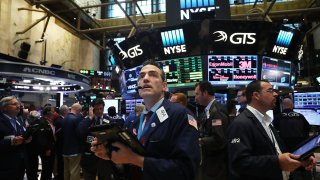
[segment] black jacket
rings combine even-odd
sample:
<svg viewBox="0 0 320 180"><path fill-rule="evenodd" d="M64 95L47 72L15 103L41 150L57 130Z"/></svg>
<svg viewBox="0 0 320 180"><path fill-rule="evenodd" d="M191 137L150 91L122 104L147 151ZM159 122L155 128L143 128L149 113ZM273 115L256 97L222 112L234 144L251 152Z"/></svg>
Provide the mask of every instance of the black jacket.
<svg viewBox="0 0 320 180"><path fill-rule="evenodd" d="M273 144L262 125L252 112L247 109L245 109L231 124L228 130L228 144L229 164L230 172L232 173L233 179L240 180L283 180L282 172L279 166L278 157L276 150ZM274 135L279 145L282 152L284 152L283 146L282 146L277 132L274 132Z"/></svg>

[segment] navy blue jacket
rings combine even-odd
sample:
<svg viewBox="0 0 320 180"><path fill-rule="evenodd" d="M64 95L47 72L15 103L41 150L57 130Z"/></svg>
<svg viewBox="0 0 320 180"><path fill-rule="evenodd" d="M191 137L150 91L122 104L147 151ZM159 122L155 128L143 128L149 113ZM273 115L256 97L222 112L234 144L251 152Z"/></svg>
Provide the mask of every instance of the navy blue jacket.
<svg viewBox="0 0 320 180"><path fill-rule="evenodd" d="M146 141L144 145L148 154L144 159L143 180L178 180L176 179L190 180L194 179L200 160L200 153L198 141L198 133L197 129L188 123L187 109L177 104L172 103L165 99L160 107L164 107L169 118L160 123L158 116L155 114L153 121L154 125L151 125L144 137ZM135 119L127 119L127 122L131 122L129 131L136 135L138 131L139 123L139 117L130 116Z"/></svg>
<svg viewBox="0 0 320 180"><path fill-rule="evenodd" d="M16 179L18 178L14 178L21 172L16 172L19 170L16 168L23 166L26 151L25 150L25 144L23 144L16 146L11 145L11 141L9 137L10 136L18 136L23 134L25 130L22 126L17 123L16 126L17 130L16 132L14 128L11 124L9 119L2 113L0 113L0 162L1 160L0 167L0 179Z"/></svg>
<svg viewBox="0 0 320 180"><path fill-rule="evenodd" d="M252 112L247 109L245 109L240 115L236 117L229 127L228 132L228 144L229 164L230 170L234 179L239 180L283 180L282 172L279 166L278 157L276 150L273 144L262 125ZM277 132L274 132L274 135L279 145L282 152L284 152L284 150Z"/></svg>
<svg viewBox="0 0 320 180"><path fill-rule="evenodd" d="M62 154L65 155L71 155L80 154L81 152L81 138L78 132L78 125L82 119L82 117L78 117L74 114L73 113L69 113L64 119L62 124L63 138L63 147Z"/></svg>

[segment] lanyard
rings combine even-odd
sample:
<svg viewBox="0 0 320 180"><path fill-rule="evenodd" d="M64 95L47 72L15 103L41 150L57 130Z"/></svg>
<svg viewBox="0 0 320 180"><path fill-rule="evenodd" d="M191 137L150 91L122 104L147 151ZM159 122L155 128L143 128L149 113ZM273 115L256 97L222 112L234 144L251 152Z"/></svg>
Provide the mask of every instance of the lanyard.
<svg viewBox="0 0 320 180"><path fill-rule="evenodd" d="M141 113L140 118L138 133L138 139L140 140L143 135L147 132L150 126L150 125L152 122L156 113L154 111L150 118L148 122L146 123L148 124L145 124L144 128L142 128L144 119L145 119L145 114Z"/></svg>

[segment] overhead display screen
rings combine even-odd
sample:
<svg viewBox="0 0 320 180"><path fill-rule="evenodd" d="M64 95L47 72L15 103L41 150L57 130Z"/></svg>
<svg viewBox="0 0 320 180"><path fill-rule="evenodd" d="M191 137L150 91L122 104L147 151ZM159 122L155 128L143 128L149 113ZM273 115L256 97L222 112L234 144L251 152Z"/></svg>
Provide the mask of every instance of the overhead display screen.
<svg viewBox="0 0 320 180"><path fill-rule="evenodd" d="M168 85L169 89L171 87L183 87L192 86L196 85L194 84L203 80L202 65L202 61L200 56L194 56L196 57L191 57L172 59L168 60L158 61L159 65L161 66L165 73L166 78Z"/></svg>
<svg viewBox="0 0 320 180"><path fill-rule="evenodd" d="M291 72L291 62L263 56L262 58L262 62L261 79L263 80L267 80L273 85L284 87L289 87L291 78L290 76Z"/></svg>
<svg viewBox="0 0 320 180"><path fill-rule="evenodd" d="M139 66L137 67L125 70L124 73L124 78L126 87L124 88L126 88L126 92L129 93L136 93L137 83L140 71L141 71L142 66Z"/></svg>
<svg viewBox="0 0 320 180"><path fill-rule="evenodd" d="M208 55L208 80L211 84L216 85L246 85L252 81L257 79L257 69L258 57L255 55Z"/></svg>

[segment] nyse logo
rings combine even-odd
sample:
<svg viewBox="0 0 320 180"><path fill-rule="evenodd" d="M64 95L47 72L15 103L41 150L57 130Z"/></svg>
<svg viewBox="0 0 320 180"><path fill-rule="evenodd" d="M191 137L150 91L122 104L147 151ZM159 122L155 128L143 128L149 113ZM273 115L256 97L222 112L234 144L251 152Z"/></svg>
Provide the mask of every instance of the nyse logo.
<svg viewBox="0 0 320 180"><path fill-rule="evenodd" d="M231 43L236 45L241 44L246 44L250 45L255 44L256 40L255 38L256 34L257 33L232 33L229 39ZM228 38L228 34L223 31L216 31L211 34L213 34L215 38L214 41L217 42L222 41L226 42Z"/></svg>
<svg viewBox="0 0 320 180"><path fill-rule="evenodd" d="M212 11L220 8L215 6L215 0L180 0L180 19L182 20L186 20L190 19L190 14L195 13L208 11Z"/></svg>
<svg viewBox="0 0 320 180"><path fill-rule="evenodd" d="M123 51L119 51L121 52L119 53L122 57L122 60L128 58L128 57L130 58L134 58L143 54L143 50L140 47L140 45L137 45L129 49L128 50L127 52Z"/></svg>
<svg viewBox="0 0 320 180"><path fill-rule="evenodd" d="M183 29L177 29L175 30L161 32L161 37L164 48L164 53L165 55L170 54L175 54L182 53L186 52L185 38L184 37Z"/></svg>
<svg viewBox="0 0 320 180"><path fill-rule="evenodd" d="M272 50L272 52L283 55L286 55L287 53L288 48L291 42L293 37L293 33L291 32L289 32L281 30L280 31L277 38L276 42L276 46L275 44Z"/></svg>

